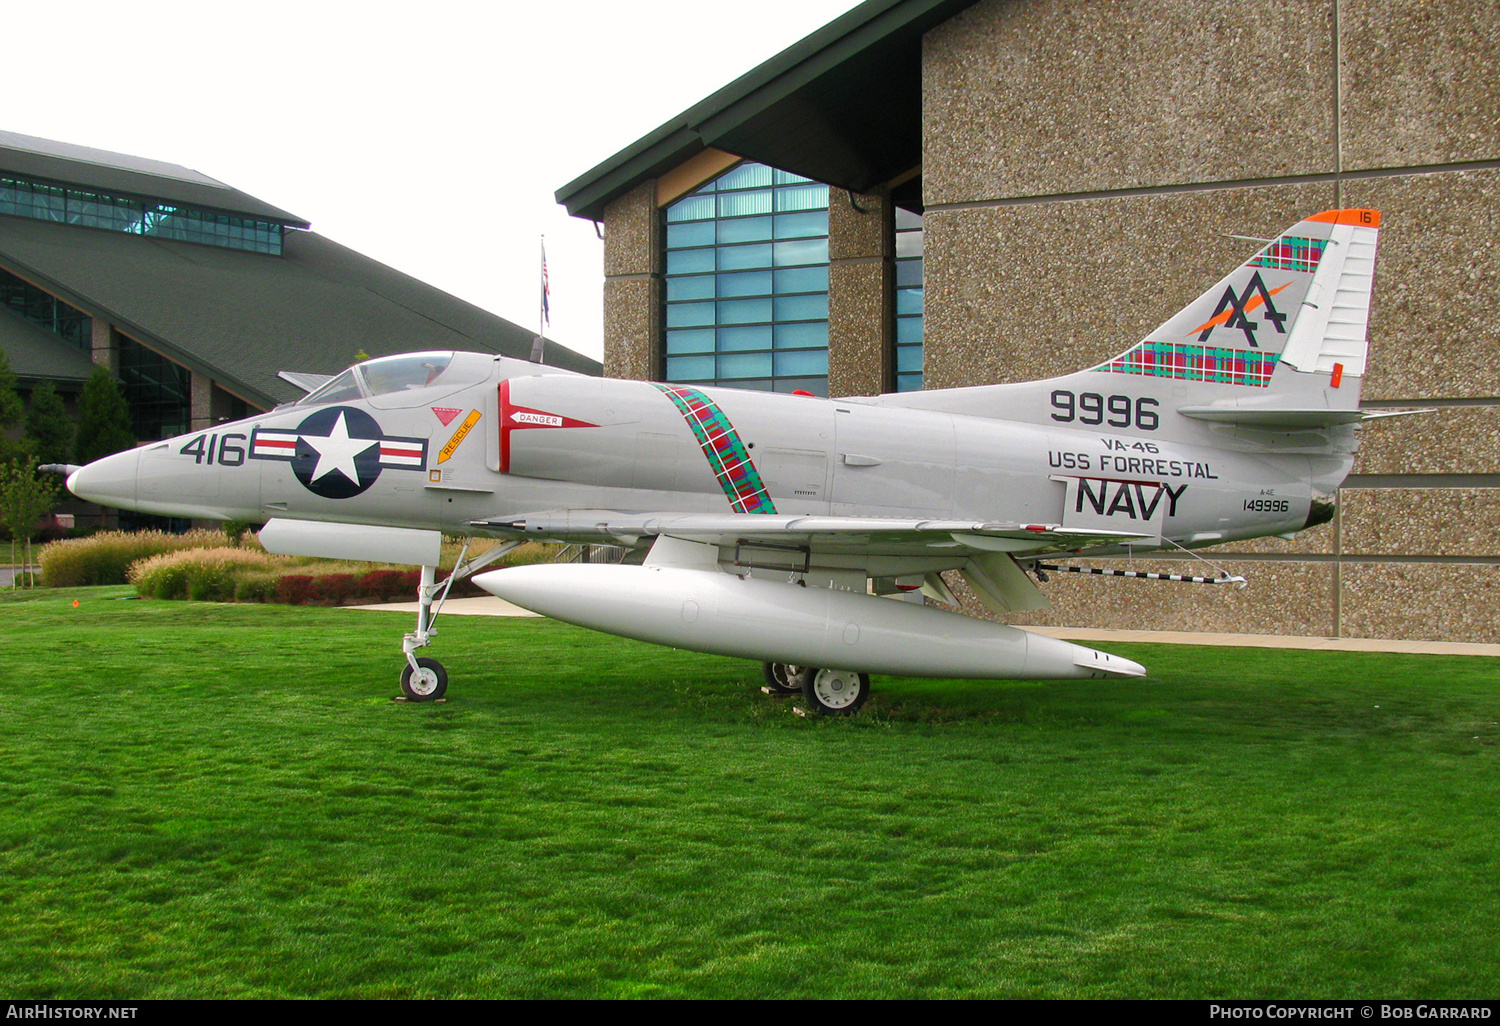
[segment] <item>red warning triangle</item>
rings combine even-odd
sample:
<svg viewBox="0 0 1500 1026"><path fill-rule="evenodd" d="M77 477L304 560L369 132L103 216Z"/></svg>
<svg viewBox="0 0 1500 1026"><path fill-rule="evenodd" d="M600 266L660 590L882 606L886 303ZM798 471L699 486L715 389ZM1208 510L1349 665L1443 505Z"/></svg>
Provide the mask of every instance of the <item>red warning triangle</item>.
<svg viewBox="0 0 1500 1026"><path fill-rule="evenodd" d="M462 412L462 408L447 408L435 407L431 410L438 418L443 426L447 426Z"/></svg>

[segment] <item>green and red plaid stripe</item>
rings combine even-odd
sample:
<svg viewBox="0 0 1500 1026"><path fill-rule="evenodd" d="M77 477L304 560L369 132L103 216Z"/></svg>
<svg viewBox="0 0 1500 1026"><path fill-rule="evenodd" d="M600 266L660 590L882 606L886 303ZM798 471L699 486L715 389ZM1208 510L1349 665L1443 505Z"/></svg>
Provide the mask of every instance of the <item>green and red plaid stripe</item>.
<svg viewBox="0 0 1500 1026"><path fill-rule="evenodd" d="M652 383L673 402L691 429L734 512L776 514L776 509L743 443L727 417L714 401L697 389L669 384Z"/></svg>
<svg viewBox="0 0 1500 1026"><path fill-rule="evenodd" d="M1161 342L1143 342L1119 357L1093 369L1100 372L1130 374L1258 387L1265 387L1269 384L1280 354L1260 353L1243 350Z"/></svg>
<svg viewBox="0 0 1500 1026"><path fill-rule="evenodd" d="M1294 236L1284 236L1271 245L1264 253L1249 261L1248 266L1257 266L1310 273L1316 269L1328 241Z"/></svg>

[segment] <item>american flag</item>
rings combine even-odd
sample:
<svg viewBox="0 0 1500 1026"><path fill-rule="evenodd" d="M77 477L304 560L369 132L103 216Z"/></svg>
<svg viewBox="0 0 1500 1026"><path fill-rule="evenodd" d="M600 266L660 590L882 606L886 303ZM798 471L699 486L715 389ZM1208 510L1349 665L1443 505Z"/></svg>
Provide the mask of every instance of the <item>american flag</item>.
<svg viewBox="0 0 1500 1026"><path fill-rule="evenodd" d="M550 286L545 249L544 239L541 246L541 314L544 327L550 324Z"/></svg>

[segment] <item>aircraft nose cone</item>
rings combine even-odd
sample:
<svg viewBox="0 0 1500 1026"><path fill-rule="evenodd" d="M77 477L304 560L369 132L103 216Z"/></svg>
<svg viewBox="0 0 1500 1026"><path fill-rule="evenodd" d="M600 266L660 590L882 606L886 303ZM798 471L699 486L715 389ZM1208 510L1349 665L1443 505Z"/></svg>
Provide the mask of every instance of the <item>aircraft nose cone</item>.
<svg viewBox="0 0 1500 1026"><path fill-rule="evenodd" d="M137 500L137 485L140 451L134 449L102 458L75 471L67 479L67 487L77 497L114 508L133 508Z"/></svg>

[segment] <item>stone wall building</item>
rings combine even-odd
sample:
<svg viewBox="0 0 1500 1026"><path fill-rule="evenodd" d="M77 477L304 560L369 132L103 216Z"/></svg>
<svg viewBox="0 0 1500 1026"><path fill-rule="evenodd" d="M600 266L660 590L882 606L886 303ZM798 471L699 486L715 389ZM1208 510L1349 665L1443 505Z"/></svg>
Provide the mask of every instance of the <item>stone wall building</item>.
<svg viewBox="0 0 1500 1026"><path fill-rule="evenodd" d="M1492 313L1500 287L1500 9L1486 0L1296 0L1274 3L1171 0L1142 4L1079 0L871 0L729 85L560 190L559 202L605 226L606 374L848 395L1037 379L1093 366L1127 349L1255 248L1238 236L1267 236L1323 208L1379 208L1383 221L1363 402L1368 409L1426 407L1437 412L1370 423L1334 522L1288 540L1266 539L1202 553L1252 580L1245 590L1064 577L1046 586L1055 609L1014 619L1077 626L1483 641L1500 638L1500 322ZM1181 559L1137 560L1137 568L1183 570Z"/></svg>

